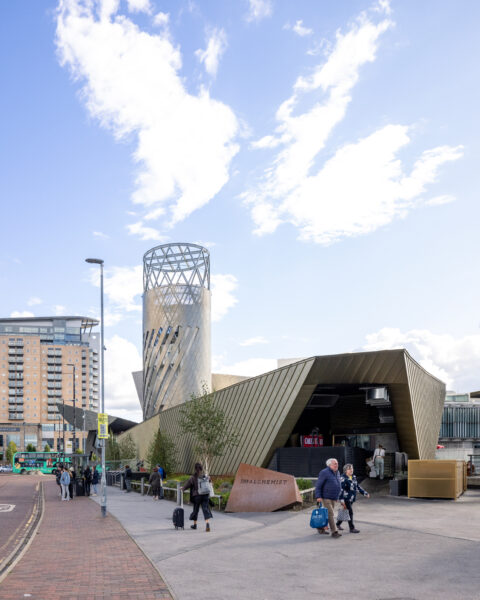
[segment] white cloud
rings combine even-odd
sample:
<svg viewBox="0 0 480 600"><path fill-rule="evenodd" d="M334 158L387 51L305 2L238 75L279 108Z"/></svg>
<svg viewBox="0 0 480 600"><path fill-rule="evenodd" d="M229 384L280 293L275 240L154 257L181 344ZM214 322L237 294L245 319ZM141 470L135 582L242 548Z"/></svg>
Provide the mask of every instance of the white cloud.
<svg viewBox="0 0 480 600"><path fill-rule="evenodd" d="M38 297L32 297L27 301L27 305L30 306L32 306L42 304L42 299Z"/></svg>
<svg viewBox="0 0 480 600"><path fill-rule="evenodd" d="M215 356L212 361L213 365L212 368L213 372L235 375L240 375L253 377L276 369L277 367L277 363L276 359L260 358L253 358L231 364L224 364L223 357Z"/></svg>
<svg viewBox="0 0 480 600"><path fill-rule="evenodd" d="M167 13L160 12L155 15L155 16L153 20L153 24L160 27L164 27L168 25L169 21L169 14Z"/></svg>
<svg viewBox="0 0 480 600"><path fill-rule="evenodd" d="M111 319L114 323L116 318L112 313L118 311L130 312L143 310L140 301L140 297L143 292L143 270L142 265L131 267L121 267L115 266L104 270L104 292L108 302L110 305L108 309L112 311ZM90 273L90 283L98 288L100 284L100 273L98 268L91 268Z"/></svg>
<svg viewBox="0 0 480 600"><path fill-rule="evenodd" d="M108 239L109 237L108 235L102 232L98 231L93 231L92 234L95 237L102 239Z"/></svg>
<svg viewBox="0 0 480 600"><path fill-rule="evenodd" d="M249 11L246 18L248 22L254 21L258 22L264 18L271 16L273 12L273 6L271 0L248 0L249 6Z"/></svg>
<svg viewBox="0 0 480 600"><path fill-rule="evenodd" d="M63 305L54 305L53 308L54 314L57 316L65 316L66 312L66 307Z"/></svg>
<svg viewBox="0 0 480 600"><path fill-rule="evenodd" d="M211 276L211 292L212 314L212 321L216 322L223 318L231 308L232 308L236 305L238 301L234 294L238 286L238 282L235 276L228 274L216 274Z"/></svg>
<svg viewBox="0 0 480 600"><path fill-rule="evenodd" d="M208 35L207 46L205 50L196 50L195 54L199 61L205 65L205 69L210 76L215 77L218 69L219 61L227 46L227 40L225 31L222 29L215 29Z"/></svg>
<svg viewBox="0 0 480 600"><path fill-rule="evenodd" d="M149 14L151 13L152 8L150 4L150 0L127 0L129 12L143 12Z"/></svg>
<svg viewBox="0 0 480 600"><path fill-rule="evenodd" d="M33 313L29 311L14 311L10 314L10 318L23 318L34 317L34 313Z"/></svg>
<svg viewBox="0 0 480 600"><path fill-rule="evenodd" d="M231 160L238 151L238 145L234 142L239 126L235 115L228 106L211 98L207 89L202 89L196 96L187 92L183 78L179 75L182 65L180 50L171 42L169 30L165 27L156 35L142 30L126 16L118 13L119 2L98 4L87 0L60 0L57 16L57 32L56 41L61 65L69 67L76 80L83 83L82 97L90 114L99 120L102 126L111 130L117 139L134 136L137 142L133 158L139 167L133 201L152 210L160 206L166 209L164 227L171 227L211 200L228 181ZM154 234L140 223L129 227L130 232L141 236Z"/></svg>
<svg viewBox="0 0 480 600"><path fill-rule="evenodd" d="M240 346L248 347L250 346L262 344L267 344L270 342L262 336L256 336L258 337L249 338L241 342L240 341Z"/></svg>
<svg viewBox="0 0 480 600"><path fill-rule="evenodd" d="M293 26L289 23L287 23L284 27L284 29L291 30L301 37L310 36L313 32L314 31L310 28L305 27L303 24L303 20L297 20Z"/></svg>
<svg viewBox="0 0 480 600"><path fill-rule="evenodd" d="M107 413L139 421L142 421L141 410L132 376L132 371L142 370L142 360L139 352L135 345L126 339L114 334L114 336L105 340L106 349L105 354L105 403Z"/></svg>
<svg viewBox="0 0 480 600"><path fill-rule="evenodd" d="M426 370L446 383L447 389L451 389L461 392L470 392L480 389L480 334L455 338L450 335L433 333L428 330L412 330L404 332L396 328L385 328L366 336L367 342L363 347L365 351L400 348L406 348L415 360L421 364Z"/></svg>
<svg viewBox="0 0 480 600"><path fill-rule="evenodd" d="M375 24L363 13L345 34L337 33L336 42L326 61L316 67L310 75L298 77L291 96L279 108L276 116L279 123L275 135L267 135L252 145L258 148L272 148L283 146L265 172L263 179L257 187L243 195L251 210L257 234L273 233L281 223L290 223L299 230L300 239L327 245L343 238L371 232L400 216L405 216L410 209L422 202L421 196L427 185L436 181L440 166L446 162L456 160L462 156L462 147L441 146L424 152L416 161L410 172L406 174L397 153L410 142L408 126L388 125L366 137L337 150L332 157L312 174L314 164L336 125L342 121L351 100L351 93L359 78L361 67L376 59L380 36L393 24L386 18ZM299 104L313 97L313 106L302 113L297 114Z"/></svg>
<svg viewBox="0 0 480 600"><path fill-rule="evenodd" d="M439 206L447 204L455 201L456 200L454 196L450 195L442 195L431 198L424 203L428 206Z"/></svg>
<svg viewBox="0 0 480 600"><path fill-rule="evenodd" d="M145 227L141 221L135 223L127 225L127 229L130 235L139 235L140 239L145 241L149 240L162 241L164 238L157 229L150 227ZM165 212L161 208L162 213ZM146 218L149 218L148 214Z"/></svg>

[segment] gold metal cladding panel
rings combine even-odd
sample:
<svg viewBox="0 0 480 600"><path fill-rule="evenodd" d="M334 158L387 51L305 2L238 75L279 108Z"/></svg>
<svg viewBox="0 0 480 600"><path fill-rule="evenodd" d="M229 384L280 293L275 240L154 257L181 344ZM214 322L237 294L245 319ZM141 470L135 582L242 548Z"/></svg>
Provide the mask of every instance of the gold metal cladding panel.
<svg viewBox="0 0 480 600"><path fill-rule="evenodd" d="M440 428L445 397L445 384L432 376L427 372L406 353L406 366L411 397L411 404L414 418L415 430L418 446L418 459L434 459Z"/></svg>

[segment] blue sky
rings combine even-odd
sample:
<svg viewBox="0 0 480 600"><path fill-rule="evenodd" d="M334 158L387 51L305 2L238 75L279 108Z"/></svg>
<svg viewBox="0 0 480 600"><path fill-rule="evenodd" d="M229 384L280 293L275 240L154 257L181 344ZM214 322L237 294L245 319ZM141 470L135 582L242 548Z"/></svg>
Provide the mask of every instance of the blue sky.
<svg viewBox="0 0 480 600"><path fill-rule="evenodd" d="M207 245L211 251L213 320L212 335L213 370L252 375L275 367L277 358L406 346L415 358L459 393L480 388L479 280L476 274L479 214L476 177L479 157L478 2L417 1L238 0L234 1L98 0L18 1L1 4L1 181L3 227L0 258L1 316L67 314L98 315L98 280L83 258L98 255L106 264L107 411L141 419L130 372L141 367L141 262L144 252L162 242L188 241Z"/></svg>

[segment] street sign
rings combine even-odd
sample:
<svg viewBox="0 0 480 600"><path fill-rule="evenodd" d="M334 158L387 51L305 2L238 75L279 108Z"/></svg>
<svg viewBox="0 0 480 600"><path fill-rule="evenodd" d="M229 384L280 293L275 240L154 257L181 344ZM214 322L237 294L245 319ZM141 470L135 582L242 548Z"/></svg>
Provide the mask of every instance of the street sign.
<svg viewBox="0 0 480 600"><path fill-rule="evenodd" d="M100 439L108 439L108 415L104 413L98 413L98 432L97 437Z"/></svg>

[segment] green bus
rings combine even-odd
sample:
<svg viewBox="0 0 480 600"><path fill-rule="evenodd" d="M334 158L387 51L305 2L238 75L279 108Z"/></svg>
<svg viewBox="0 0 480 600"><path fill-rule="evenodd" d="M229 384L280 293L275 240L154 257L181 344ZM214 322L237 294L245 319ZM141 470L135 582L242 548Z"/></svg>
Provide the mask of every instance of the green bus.
<svg viewBox="0 0 480 600"><path fill-rule="evenodd" d="M16 452L13 458L12 472L22 474L28 471L33 471L37 470L47 474L55 474L58 466L72 462L71 456L56 452Z"/></svg>

